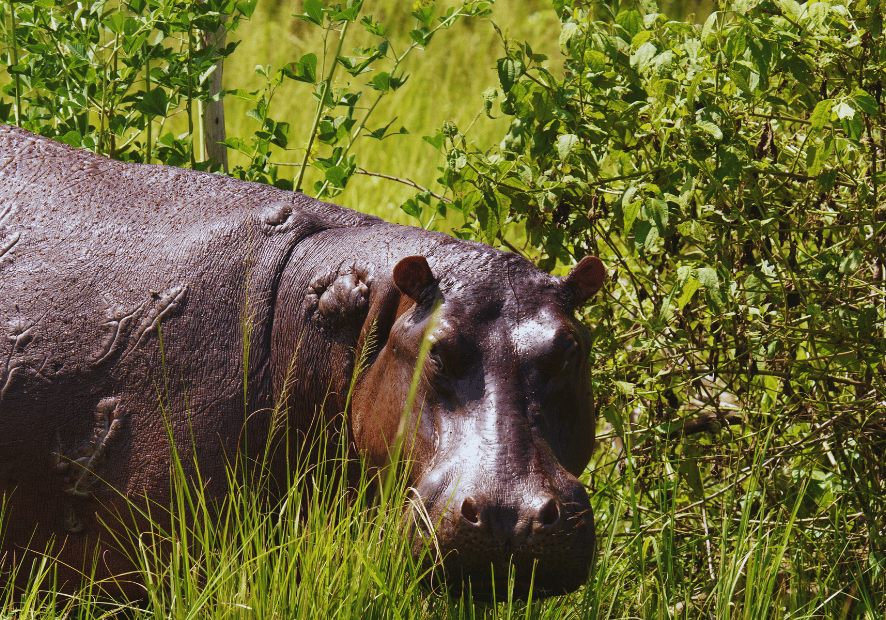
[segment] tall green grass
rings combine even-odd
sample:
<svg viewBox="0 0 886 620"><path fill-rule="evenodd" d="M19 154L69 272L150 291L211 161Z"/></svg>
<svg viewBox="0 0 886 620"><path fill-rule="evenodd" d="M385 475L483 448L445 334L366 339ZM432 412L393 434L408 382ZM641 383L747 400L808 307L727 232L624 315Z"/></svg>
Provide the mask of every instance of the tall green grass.
<svg viewBox="0 0 886 620"><path fill-rule="evenodd" d="M809 575L808 555L798 555L797 540L810 536L797 520L800 498L788 515L769 515L756 498L768 491L764 443L759 446L743 492L730 495L731 510L707 515L712 536L683 540L673 532L686 525L674 506L645 507L617 479L600 485L593 497L601 550L591 584L571 595L529 604L511 599L508 584L503 584L498 603L474 603L469 594L455 599L426 587L427 564L411 556L411 492L399 475L384 496L377 492L378 479L362 474L355 488L340 474L345 466L346 448L341 442L334 454L325 454L318 464L301 458L291 462L291 485L283 497L272 501L264 483L246 482L234 464L228 470L230 491L218 501L206 497L198 480L189 478L175 449L172 470L173 502L167 514L152 513L154 528L120 541L134 550L135 578L146 585L145 599L124 603L104 593L108 585L86 579L81 593L70 598L53 590L53 563L47 556L31 568L30 586L18 593L8 584L0 601L0 618L202 618L524 618L528 619L679 618L751 619L764 618L879 618L882 592L870 592L863 574L854 583L834 584L837 565L858 560L844 555L836 529L821 551L825 556L817 574ZM656 519L637 530L631 511L653 510Z"/></svg>

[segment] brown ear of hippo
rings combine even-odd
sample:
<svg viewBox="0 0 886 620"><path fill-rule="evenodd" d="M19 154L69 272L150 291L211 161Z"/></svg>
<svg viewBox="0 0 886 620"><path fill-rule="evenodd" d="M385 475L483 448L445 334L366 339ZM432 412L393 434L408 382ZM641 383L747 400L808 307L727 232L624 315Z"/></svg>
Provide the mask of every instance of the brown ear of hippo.
<svg viewBox="0 0 886 620"><path fill-rule="evenodd" d="M581 306L594 296L604 284L606 277L606 270L600 258L588 256L582 259L570 272L564 279L565 284L573 291L575 306Z"/></svg>
<svg viewBox="0 0 886 620"><path fill-rule="evenodd" d="M424 256L417 255L406 257L400 260L394 268L393 273L394 282L400 291L405 295L418 302L421 294L426 287L434 281L434 277Z"/></svg>

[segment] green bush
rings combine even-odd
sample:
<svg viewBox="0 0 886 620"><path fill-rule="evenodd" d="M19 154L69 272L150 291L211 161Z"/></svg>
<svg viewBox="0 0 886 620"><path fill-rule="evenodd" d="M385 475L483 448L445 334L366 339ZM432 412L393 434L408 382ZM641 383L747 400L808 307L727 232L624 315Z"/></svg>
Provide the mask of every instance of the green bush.
<svg viewBox="0 0 886 620"><path fill-rule="evenodd" d="M7 52L0 59L6 66L9 79L1 91L10 98L0 103L0 121L123 161L150 162L214 171L221 169L202 154L201 105L227 97L247 101L247 116L259 123L252 135L226 137L223 144L244 156L246 163L232 169L232 176L301 191L307 166L315 167L321 174L313 189L317 198L338 196L358 169L352 146L362 138L379 140L408 131L395 125L396 118L378 127L368 124L380 101L403 86L409 78L403 64L413 51L429 46L437 33L465 18L488 15L490 3L472 0L441 10L432 2L417 2L411 13L416 25L405 48L392 43L387 27L355 1L327 6L319 0L306 0L296 18L323 32L322 47L276 69L258 64L255 69L263 83L259 89L234 88L213 94L209 76L222 69L215 63L231 56L239 43L208 44L206 33L232 33L255 12L257 1L214 0L171 3L160 0L105 1L73 6L59 0L41 0L31 3L7 3L0 14ZM286 79L309 86L305 98L316 110L302 142L296 140L289 123L272 117L272 101ZM299 151L296 178L280 173L281 153ZM362 27L360 45L349 52L347 45L354 45L349 28Z"/></svg>
<svg viewBox="0 0 886 620"><path fill-rule="evenodd" d="M0 61L7 66L9 80L3 87L4 100L0 108L0 120L69 144L125 161L150 162L158 159L169 164L203 169L192 145L200 103L210 100L207 80L215 68L216 60L231 55L237 44L220 47L200 45L200 32L216 32L223 24L232 31L254 10L257 0L234 3L220 0L174 4L151 0L132 0L126 3L97 2L72 5L54 0L38 0L34 2L5 3L2 13L5 53ZM164 129L168 119L177 114L185 114L188 132L177 137Z"/></svg>
<svg viewBox="0 0 886 620"><path fill-rule="evenodd" d="M604 300L587 310L597 340L593 362L600 412L613 430L601 440L619 440L595 471L598 493L608 494L602 521L617 520L643 544L645 533L666 531L680 554L660 579L688 583L662 589L663 605L711 594L717 553L699 542L720 536L726 549L744 542L732 538L746 502L754 500L756 517L774 524L795 514L802 526L789 537L804 565L773 599L805 589L804 578L822 587L820 599L807 593L793 601L807 612L847 583L850 599L865 599L861 592L886 593L886 275L884 257L886 234L886 118L882 96L886 52L883 35L883 4L858 1L739 0L723 4L700 28L657 13L654 6L555 3L562 20L563 75L558 77L528 43L503 40L506 53L496 64L501 88L484 94L489 114L506 114L511 124L499 146L472 145L450 124L429 140L446 156L443 179L452 202L424 199L424 217L434 208L455 210L465 216L457 235L505 245L548 269L562 269L589 254L601 255L613 271ZM632 479L613 479L613 463ZM822 577L822 566L832 566L833 574ZM708 523L711 510L723 523ZM626 511L608 509L624 500Z"/></svg>

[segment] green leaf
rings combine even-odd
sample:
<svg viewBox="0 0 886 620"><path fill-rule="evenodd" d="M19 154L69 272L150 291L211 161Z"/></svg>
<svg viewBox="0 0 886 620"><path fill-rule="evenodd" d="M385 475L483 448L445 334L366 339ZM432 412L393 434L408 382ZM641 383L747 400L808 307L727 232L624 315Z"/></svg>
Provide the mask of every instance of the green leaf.
<svg viewBox="0 0 886 620"><path fill-rule="evenodd" d="M717 21L720 15L718 11L714 11L707 18L703 26L700 37L701 42L705 45L710 45L711 41L711 37L715 36L717 27Z"/></svg>
<svg viewBox="0 0 886 620"><path fill-rule="evenodd" d="M706 75L704 72L700 71L695 76L687 89L686 102L686 107L694 113L695 111L695 103L698 87L704 79Z"/></svg>
<svg viewBox="0 0 886 620"><path fill-rule="evenodd" d="M297 62L294 62L284 67L283 72L286 77L298 81L307 83L316 84L316 75L317 59L316 55L312 53L308 53L300 58Z"/></svg>
<svg viewBox="0 0 886 620"><path fill-rule="evenodd" d="M857 142L862 137L864 129L863 123L861 117L853 111L853 115L851 116L841 118L840 123L843 130L849 138Z"/></svg>
<svg viewBox="0 0 886 620"><path fill-rule="evenodd" d="M642 30L633 36L631 43L632 49L636 50L644 43L648 41L653 38L654 34L652 31L646 30Z"/></svg>
<svg viewBox="0 0 886 620"><path fill-rule="evenodd" d="M354 5L349 7L342 11L334 13L332 20L337 22L344 21L354 22L358 16L361 7L358 3Z"/></svg>
<svg viewBox="0 0 886 620"><path fill-rule="evenodd" d="M340 188L344 188L346 184L348 177L349 176L344 168L340 166L333 166L325 171L325 178L333 187Z"/></svg>
<svg viewBox="0 0 886 620"><path fill-rule="evenodd" d="M581 29L575 22L567 22L562 25L558 41L559 47L566 47L568 48L572 40L582 34Z"/></svg>
<svg viewBox="0 0 886 620"><path fill-rule="evenodd" d="M621 10L616 17L616 23L624 28L632 37L642 30L643 30L643 17L638 11L631 9L627 10Z"/></svg>
<svg viewBox="0 0 886 620"><path fill-rule="evenodd" d="M760 76L760 80L761 86L765 87L768 82L772 61L772 45L767 39L752 39L747 42L757 72Z"/></svg>
<svg viewBox="0 0 886 620"><path fill-rule="evenodd" d="M820 131L829 120L830 118L830 112L834 102L833 99L826 99L819 102L815 107L810 118L811 127L813 131Z"/></svg>
<svg viewBox="0 0 886 620"><path fill-rule="evenodd" d="M655 241L659 238L658 228L652 225L650 222L641 220L637 224L635 228L635 241L638 245L650 248Z"/></svg>
<svg viewBox="0 0 886 620"><path fill-rule="evenodd" d="M403 211L412 217L421 221L421 217L422 209L414 198L413 199L409 199L404 203L400 207Z"/></svg>
<svg viewBox="0 0 886 620"><path fill-rule="evenodd" d="M726 36L725 53L728 60L733 61L737 61L741 59L747 47L747 41L744 29L734 29Z"/></svg>
<svg viewBox="0 0 886 620"><path fill-rule="evenodd" d="M860 111L873 116L879 112L879 108L875 99L863 89L858 89L852 94L852 99Z"/></svg>
<svg viewBox="0 0 886 620"><path fill-rule="evenodd" d="M418 29L413 30L409 33L412 40L418 45L424 47L427 45L430 40L431 36L430 32L427 27L423 27Z"/></svg>
<svg viewBox="0 0 886 620"><path fill-rule="evenodd" d="M739 71L729 70L728 73L730 78L747 98L753 97L753 92L744 76Z"/></svg>
<svg viewBox="0 0 886 620"><path fill-rule="evenodd" d="M64 143L74 147L80 148L82 145L82 138L79 132L74 130L72 130L57 138L57 139Z"/></svg>
<svg viewBox="0 0 886 620"><path fill-rule="evenodd" d="M819 175L816 180L816 184L820 192L829 192L832 190L836 180L837 172L837 168L833 167L823 171Z"/></svg>
<svg viewBox="0 0 886 620"><path fill-rule="evenodd" d="M656 46L652 42L647 42L642 44L636 52L630 56L630 61L631 65L636 67L639 72L643 73L649 65L652 60L655 56L657 52Z"/></svg>
<svg viewBox="0 0 886 620"><path fill-rule="evenodd" d="M705 498L705 492L703 483L699 468L698 460L695 458L685 458L680 461L679 470L679 474L685 481L696 497Z"/></svg>
<svg viewBox="0 0 886 620"><path fill-rule="evenodd" d="M324 4L318 0L305 0L303 7L304 13L302 14L295 14L294 17L310 22L318 26L322 27L324 18L323 16L324 8Z"/></svg>
<svg viewBox="0 0 886 620"><path fill-rule="evenodd" d="M499 79L503 89L506 93L510 91L519 78L522 73L522 63L517 60L509 58L498 59L497 67Z"/></svg>
<svg viewBox="0 0 886 620"><path fill-rule="evenodd" d="M363 17L360 23L364 26L365 30L370 34L380 37L384 37L388 29L372 16L366 16Z"/></svg>
<svg viewBox="0 0 886 620"><path fill-rule="evenodd" d="M827 19L830 9L830 4L827 2L808 2L806 9L808 18L811 23L819 30L823 28Z"/></svg>
<svg viewBox="0 0 886 620"><path fill-rule="evenodd" d="M828 162L834 145L832 137L828 134L817 148L810 147L807 157L807 171L810 176L817 176Z"/></svg>
<svg viewBox="0 0 886 620"><path fill-rule="evenodd" d="M661 237L666 237L669 220L669 210L666 202L657 198L648 198L646 204Z"/></svg>
<svg viewBox="0 0 886 620"><path fill-rule="evenodd" d="M487 242L491 243L496 240L501 229L501 224L499 218L500 205L497 195L492 192L483 192L483 198L475 207L478 220Z"/></svg>
<svg viewBox="0 0 886 620"><path fill-rule="evenodd" d="M623 230L625 234L630 234L635 220L638 214L643 202L640 198L632 202L623 208L623 213L624 223Z"/></svg>
<svg viewBox="0 0 886 620"><path fill-rule="evenodd" d="M90 60L87 48L84 45L76 43L68 43L67 46L72 55L79 59L87 62Z"/></svg>
<svg viewBox="0 0 886 620"><path fill-rule="evenodd" d="M695 122L694 127L706 133L714 138L715 140L720 141L723 139L723 134L719 127L712 122L708 121L700 121L696 123Z"/></svg>
<svg viewBox="0 0 886 620"><path fill-rule="evenodd" d="M401 126L400 130L389 135L387 132L391 125L396 121L396 116L393 120L386 125L377 129L373 131L369 131L366 135L371 138L381 140L391 135L402 134L406 134L410 133L405 129L406 128Z"/></svg>
<svg viewBox="0 0 886 620"><path fill-rule="evenodd" d="M391 77L389 73L385 72L380 72L373 77L371 81L371 86L377 90L384 92L389 92L391 85Z"/></svg>
<svg viewBox="0 0 886 620"><path fill-rule="evenodd" d="M498 97L498 90L494 88L487 88L483 93L484 106L484 110L488 118L494 119L491 113L493 103Z"/></svg>
<svg viewBox="0 0 886 620"><path fill-rule="evenodd" d="M776 4L794 21L799 21L802 13L802 9L799 3L794 0L776 0Z"/></svg>
<svg viewBox="0 0 886 620"><path fill-rule="evenodd" d="M680 291L680 295L677 299L677 308L681 310L689 301L698 289L701 283L691 275L696 271L688 266L677 267L677 283L672 289L667 301L662 308L662 315L671 303L676 291Z"/></svg>
<svg viewBox="0 0 886 620"><path fill-rule="evenodd" d="M288 145L290 130L290 124L285 122L275 122L268 119L268 123L272 125L272 135L270 139L271 143L285 149Z"/></svg>
<svg viewBox="0 0 886 620"><path fill-rule="evenodd" d="M150 116L158 116L165 117L168 105L167 95L165 89L161 87L152 89L147 93L141 92L141 97L136 103L134 107L139 111Z"/></svg>
<svg viewBox="0 0 886 620"><path fill-rule="evenodd" d="M123 34L125 24L127 18L122 12L116 12L111 14L105 24L106 27L112 32L116 34Z"/></svg>
<svg viewBox="0 0 886 620"><path fill-rule="evenodd" d="M561 160L565 160L576 148L579 144L578 136L571 134L565 134L559 136L557 139L557 150Z"/></svg>
<svg viewBox="0 0 886 620"><path fill-rule="evenodd" d="M701 284L696 278L689 276L682 285L682 290L680 295L676 302L678 308L680 312L691 299Z"/></svg>
<svg viewBox="0 0 886 620"><path fill-rule="evenodd" d="M467 165L467 157L464 151L454 149L447 154L447 166L454 171L459 171Z"/></svg>
<svg viewBox="0 0 886 620"><path fill-rule="evenodd" d="M438 130L437 134L433 137L429 136L423 136L423 140L434 147L436 150L441 150L445 141L446 136Z"/></svg>
<svg viewBox="0 0 886 620"><path fill-rule="evenodd" d="M251 18L256 8L258 0L246 0L244 1L236 2L236 9L244 16L248 19Z"/></svg>
<svg viewBox="0 0 886 620"><path fill-rule="evenodd" d="M635 391L635 387L633 383L626 382L620 381L613 381L617 391L621 394L627 396L634 395Z"/></svg>
<svg viewBox="0 0 886 620"><path fill-rule="evenodd" d="M422 6L410 14L418 20L418 21L426 26L430 26L433 17L434 9L434 3L430 3L426 6Z"/></svg>
<svg viewBox="0 0 886 620"><path fill-rule="evenodd" d="M715 290L719 288L719 279L715 270L709 267L704 267L700 268L696 268L694 276L705 288Z"/></svg>

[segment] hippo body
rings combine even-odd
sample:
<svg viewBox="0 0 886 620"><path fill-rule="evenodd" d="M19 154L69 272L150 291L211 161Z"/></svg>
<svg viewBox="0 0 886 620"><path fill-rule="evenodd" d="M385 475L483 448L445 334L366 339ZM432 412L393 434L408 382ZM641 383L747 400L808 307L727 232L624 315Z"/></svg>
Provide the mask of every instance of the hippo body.
<svg viewBox="0 0 886 620"><path fill-rule="evenodd" d="M262 454L276 404L283 403L289 433L310 434L318 419L334 422L373 467L384 466L401 427L415 428L409 481L440 526L437 533L446 571L486 583L490 561L501 576L512 562L524 582L537 560L535 597L571 591L586 581L594 549L593 521L586 492L576 479L590 459L595 427L587 370L588 335L572 312L601 286L605 275L598 259L586 259L564 279L544 274L520 257L442 234L399 225L272 187L189 170L116 162L15 128L0 127L0 487L9 500L3 551L19 559L26 548L40 551L53 539L63 561L80 568L99 542L103 550L97 577L123 573L132 567L112 546L103 527L126 509L123 497L166 501L170 497L168 428L180 453L192 454L212 497L226 491L225 465L238 453ZM401 420L422 340L432 323L431 348L414 408ZM372 346L344 417L356 354L372 332Z"/></svg>

